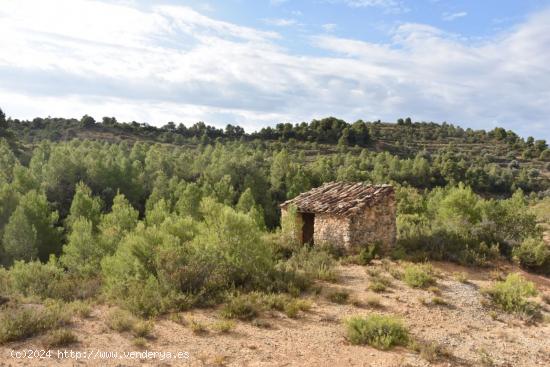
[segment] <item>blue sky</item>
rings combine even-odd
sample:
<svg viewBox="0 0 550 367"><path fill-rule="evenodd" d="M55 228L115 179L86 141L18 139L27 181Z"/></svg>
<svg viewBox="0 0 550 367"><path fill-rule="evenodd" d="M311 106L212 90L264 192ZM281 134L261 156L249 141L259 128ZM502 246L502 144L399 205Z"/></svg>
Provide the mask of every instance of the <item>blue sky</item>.
<svg viewBox="0 0 550 367"><path fill-rule="evenodd" d="M86 113L96 117L115 116L121 121L138 120L160 125L168 121L191 123L201 120L220 126L236 122L250 131L279 122L299 122L332 115L352 121L356 119L394 121L400 117L412 116L413 120L447 121L466 127L491 129L499 125L527 136L550 139L550 0L497 1L397 0L184 0L176 1L0 0L0 107L13 118L44 116L79 117Z"/></svg>

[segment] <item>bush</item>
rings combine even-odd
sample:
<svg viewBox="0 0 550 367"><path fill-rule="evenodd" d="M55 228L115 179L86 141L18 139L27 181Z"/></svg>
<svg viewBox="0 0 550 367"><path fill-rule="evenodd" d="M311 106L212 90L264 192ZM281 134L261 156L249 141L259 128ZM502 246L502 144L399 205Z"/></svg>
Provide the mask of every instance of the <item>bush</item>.
<svg viewBox="0 0 550 367"><path fill-rule="evenodd" d="M206 325L197 320L191 318L188 323L190 328L193 333L197 335L202 334L204 334L208 332L208 329Z"/></svg>
<svg viewBox="0 0 550 367"><path fill-rule="evenodd" d="M255 318L259 315L260 311L260 305L257 296L249 294L245 295L238 295L230 298L228 302L222 307L221 315L226 318L233 319L247 320L251 320Z"/></svg>
<svg viewBox="0 0 550 367"><path fill-rule="evenodd" d="M513 256L516 261L522 266L526 268L532 269L536 269L541 267L545 264L550 262L550 250L547 246L542 239L529 238L524 241L518 246L513 249Z"/></svg>
<svg viewBox="0 0 550 367"><path fill-rule="evenodd" d="M10 271L11 284L14 290L26 296L36 296L44 299L48 298L68 300L73 299L76 286L76 284L71 284L69 278L62 268L58 266L53 256L48 263L44 264L38 261L28 262L16 261Z"/></svg>
<svg viewBox="0 0 550 367"><path fill-rule="evenodd" d="M45 337L43 343L47 348L55 348L67 346L78 342L78 339L74 333L70 330L64 328L50 331Z"/></svg>
<svg viewBox="0 0 550 367"><path fill-rule="evenodd" d="M235 326L235 322L228 320L220 320L222 321L218 321L213 324L212 325L212 329L213 329L221 333L227 333L231 331Z"/></svg>
<svg viewBox="0 0 550 367"><path fill-rule="evenodd" d="M201 212L205 221L199 224L188 218L167 217L162 224L146 228L141 222L135 230L124 238L114 256L105 258L102 263L106 293L114 302L140 316L149 317L171 310L184 309L194 305L212 305L222 300L223 293L229 289L254 290L259 289L266 290L272 287L277 274L272 252L267 244L263 240L257 225L248 215L241 213L207 198L201 203Z"/></svg>
<svg viewBox="0 0 550 367"><path fill-rule="evenodd" d="M348 291L342 290L335 290L337 291L332 291L327 294L327 299L334 303L340 304L344 304L348 302L350 296Z"/></svg>
<svg viewBox="0 0 550 367"><path fill-rule="evenodd" d="M405 267L404 272L404 279L405 283L414 288L424 288L429 286L435 284L435 279L432 274L433 271L431 265L427 264L418 265L412 264Z"/></svg>
<svg viewBox="0 0 550 367"><path fill-rule="evenodd" d="M45 307L27 308L6 308L0 312L0 344L13 341L21 340L44 332L48 330L57 328L65 325L70 321L70 317L63 311L59 305L55 304L50 304Z"/></svg>
<svg viewBox="0 0 550 367"><path fill-rule="evenodd" d="M92 309L90 303L79 300L73 302L68 305L73 314L75 314L83 318L87 318L91 315Z"/></svg>
<svg viewBox="0 0 550 367"><path fill-rule="evenodd" d="M387 349L397 345L406 345L409 339L409 334L402 321L392 316L384 316L375 314L364 317L356 316L346 320L347 336L348 340L353 344L358 345L362 345L367 344L379 349Z"/></svg>
<svg viewBox="0 0 550 367"><path fill-rule="evenodd" d="M308 278L329 281L335 281L337 278L337 274L335 268L335 260L327 251L314 248L310 249L306 247L303 247L295 253L284 265L285 270L296 273L302 274Z"/></svg>
<svg viewBox="0 0 550 367"><path fill-rule="evenodd" d="M383 292L386 290L386 285L382 282L378 280L373 280L369 285L368 289L378 293Z"/></svg>
<svg viewBox="0 0 550 367"><path fill-rule="evenodd" d="M374 244L370 244L365 248L361 249L361 250L357 256L359 265L368 265L375 257L377 253L378 246Z"/></svg>
<svg viewBox="0 0 550 367"><path fill-rule="evenodd" d="M132 334L137 338L146 338L150 336L154 328L154 326L153 322L149 321L138 321L138 322L134 324L132 330Z"/></svg>
<svg viewBox="0 0 550 367"><path fill-rule="evenodd" d="M115 309L110 311L106 319L106 324L109 328L118 332L127 332L132 331L137 322L137 319L127 311L119 309Z"/></svg>
<svg viewBox="0 0 550 367"><path fill-rule="evenodd" d="M537 296L537 292L533 283L526 280L520 275L516 273L508 275L504 281L498 282L488 289L485 289L484 292L492 301L496 305L506 312L533 315L537 313L538 307L527 299L527 297Z"/></svg>

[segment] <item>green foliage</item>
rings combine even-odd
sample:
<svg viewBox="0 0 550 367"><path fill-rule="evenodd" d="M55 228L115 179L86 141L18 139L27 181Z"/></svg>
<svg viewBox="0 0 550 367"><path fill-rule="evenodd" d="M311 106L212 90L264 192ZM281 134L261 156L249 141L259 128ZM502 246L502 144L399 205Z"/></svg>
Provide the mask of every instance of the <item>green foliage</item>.
<svg viewBox="0 0 550 367"><path fill-rule="evenodd" d="M207 198L201 204L201 211L205 221L201 224L199 232L194 241L197 251L197 255L204 259L208 258L212 259L210 265L232 285L244 287L256 286L263 287L267 286L275 268L271 249L263 239L257 225L249 216L237 212L231 208L215 202Z"/></svg>
<svg viewBox="0 0 550 367"><path fill-rule="evenodd" d="M0 183L7 183L11 181L13 177L13 170L16 165L18 161L15 155L11 149L9 144L7 140L3 138L0 131Z"/></svg>
<svg viewBox="0 0 550 367"><path fill-rule="evenodd" d="M97 275L101 270L100 265L102 258L108 254L108 250L102 246L104 246L103 242L98 241L94 233L92 222L84 217L79 217L71 224L71 231L68 238L68 242L63 248L63 252L60 258L60 262L72 273L85 277Z"/></svg>
<svg viewBox="0 0 550 367"><path fill-rule="evenodd" d="M402 321L392 316L385 316L373 314L366 317L356 316L346 320L345 324L347 329L347 338L352 344L359 345L367 344L379 349L388 349L393 346L402 345L406 345L409 339L409 334Z"/></svg>
<svg viewBox="0 0 550 367"><path fill-rule="evenodd" d="M118 332L129 332L133 330L138 321L135 317L126 311L118 309L112 309L108 314L106 318L106 324L109 328Z"/></svg>
<svg viewBox="0 0 550 367"><path fill-rule="evenodd" d="M522 266L531 269L541 269L550 272L550 249L546 243L541 239L528 238L522 242L519 246L515 247L513 251L513 258Z"/></svg>
<svg viewBox="0 0 550 367"><path fill-rule="evenodd" d="M398 242L413 259L424 259L428 258L455 261L463 264L482 265L501 256L511 257L511 251L527 237L540 237L540 232L536 224L536 217L531 213L523 193L519 190L508 200L486 200L474 194L471 189L462 185L456 187L434 190L424 195L408 195L408 189L397 195L403 201L398 204Z"/></svg>
<svg viewBox="0 0 550 367"><path fill-rule="evenodd" d="M281 266L288 271L303 275L307 278L329 281L335 281L337 278L337 272L335 268L335 259L326 251L321 249L315 248L302 247L294 253L290 259Z"/></svg>
<svg viewBox="0 0 550 367"><path fill-rule="evenodd" d="M234 329L236 324L233 321L229 320L220 320L212 324L212 329L224 334L229 332Z"/></svg>
<svg viewBox="0 0 550 367"><path fill-rule="evenodd" d="M78 339L74 333L71 330L64 328L50 331L45 337L43 343L45 347L50 348L56 348L68 346L77 343Z"/></svg>
<svg viewBox="0 0 550 367"><path fill-rule="evenodd" d="M58 253L60 249L60 231L55 226L58 220L58 216L57 212L52 212L45 195L33 190L22 196L17 206L4 230L3 242L5 254L12 260L30 260L38 258L46 262L50 255Z"/></svg>
<svg viewBox="0 0 550 367"><path fill-rule="evenodd" d="M66 224L68 228L71 228L75 221L84 218L92 223L94 230L98 225L100 220L101 210L103 205L100 198L93 197L90 188L80 181L76 186L76 190L71 205L69 214L66 220Z"/></svg>
<svg viewBox="0 0 550 367"><path fill-rule="evenodd" d="M240 295L233 296L225 303L221 311L221 315L226 318L233 319L238 319L248 321L253 319L257 317L262 309L257 296L253 294L238 294Z"/></svg>
<svg viewBox="0 0 550 367"><path fill-rule="evenodd" d="M117 194L114 199L112 207L110 212L101 217L99 227L100 235L99 239L110 254L115 252L121 239L129 232L133 230L137 225L139 213L134 209L126 198L121 194Z"/></svg>
<svg viewBox="0 0 550 367"><path fill-rule="evenodd" d="M537 296L537 291L533 283L526 280L518 273L514 273L508 275L504 281L497 282L490 288L484 290L484 293L487 294L494 304L506 312L515 313L520 313L530 315L536 313L538 309L536 305L528 300L527 297Z"/></svg>
<svg viewBox="0 0 550 367"><path fill-rule="evenodd" d="M327 299L334 303L340 304L344 304L348 302L350 295L348 291L342 290L335 290L337 291L332 291L327 294Z"/></svg>
<svg viewBox="0 0 550 367"><path fill-rule="evenodd" d="M55 299L70 300L75 298L79 290L77 286L83 286L77 279L69 277L57 263L53 257L46 263L42 263L38 261L28 262L16 261L10 271L11 287L17 292L26 296L36 296L42 299L50 298Z"/></svg>
<svg viewBox="0 0 550 367"><path fill-rule="evenodd" d="M198 185L194 183L191 183L186 186L184 191L182 192L176 205L176 210L178 214L191 216L192 218L199 219L200 217L199 208L202 197L202 193Z"/></svg>
<svg viewBox="0 0 550 367"><path fill-rule="evenodd" d="M35 308L27 307L7 308L0 310L0 345L9 342L22 340L29 337L40 334L48 330L55 329L66 325L69 321L67 314L62 311L58 305L53 304L45 307L37 307Z"/></svg>
<svg viewBox="0 0 550 367"><path fill-rule="evenodd" d="M6 226L3 238L4 247L3 251L6 257L10 260L23 260L30 261L38 258L38 248L39 246L37 233L35 227L30 222L23 210L16 210L12 216L11 216L7 226Z"/></svg>
<svg viewBox="0 0 550 367"><path fill-rule="evenodd" d="M433 276L433 271L431 265L427 264L410 264L405 267L403 280L404 279L405 283L412 287L417 288L425 288L431 285L435 284L435 279Z"/></svg>
<svg viewBox="0 0 550 367"><path fill-rule="evenodd" d="M374 244L369 244L366 248L362 248L359 253L357 258L358 260L358 264L361 265L368 265L375 257L378 251L378 246Z"/></svg>

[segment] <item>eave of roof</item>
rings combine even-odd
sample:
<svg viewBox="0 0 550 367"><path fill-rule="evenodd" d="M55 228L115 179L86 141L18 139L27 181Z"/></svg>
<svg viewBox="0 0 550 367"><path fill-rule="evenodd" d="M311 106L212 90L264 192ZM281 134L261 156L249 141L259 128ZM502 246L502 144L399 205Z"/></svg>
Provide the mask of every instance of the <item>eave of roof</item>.
<svg viewBox="0 0 550 367"><path fill-rule="evenodd" d="M395 193L392 185L372 185L360 183L340 182L330 182L301 194L296 197L281 204L281 209L291 205L296 206L299 212L308 213L327 213L345 216L352 216L360 212L365 208L375 205L381 200Z"/></svg>

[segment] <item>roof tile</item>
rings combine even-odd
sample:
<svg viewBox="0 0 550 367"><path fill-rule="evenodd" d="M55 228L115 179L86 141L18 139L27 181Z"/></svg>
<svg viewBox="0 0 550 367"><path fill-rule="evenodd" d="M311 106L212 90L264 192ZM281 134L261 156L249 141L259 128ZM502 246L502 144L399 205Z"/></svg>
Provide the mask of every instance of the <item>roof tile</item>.
<svg viewBox="0 0 550 367"><path fill-rule="evenodd" d="M357 213L362 209L374 205L382 199L389 195L393 195L395 189L390 185L371 185L362 183L340 182L330 182L306 192L300 194L296 197L281 204L282 209L292 204L296 206L299 212L310 213L328 213L346 216L351 216Z"/></svg>

